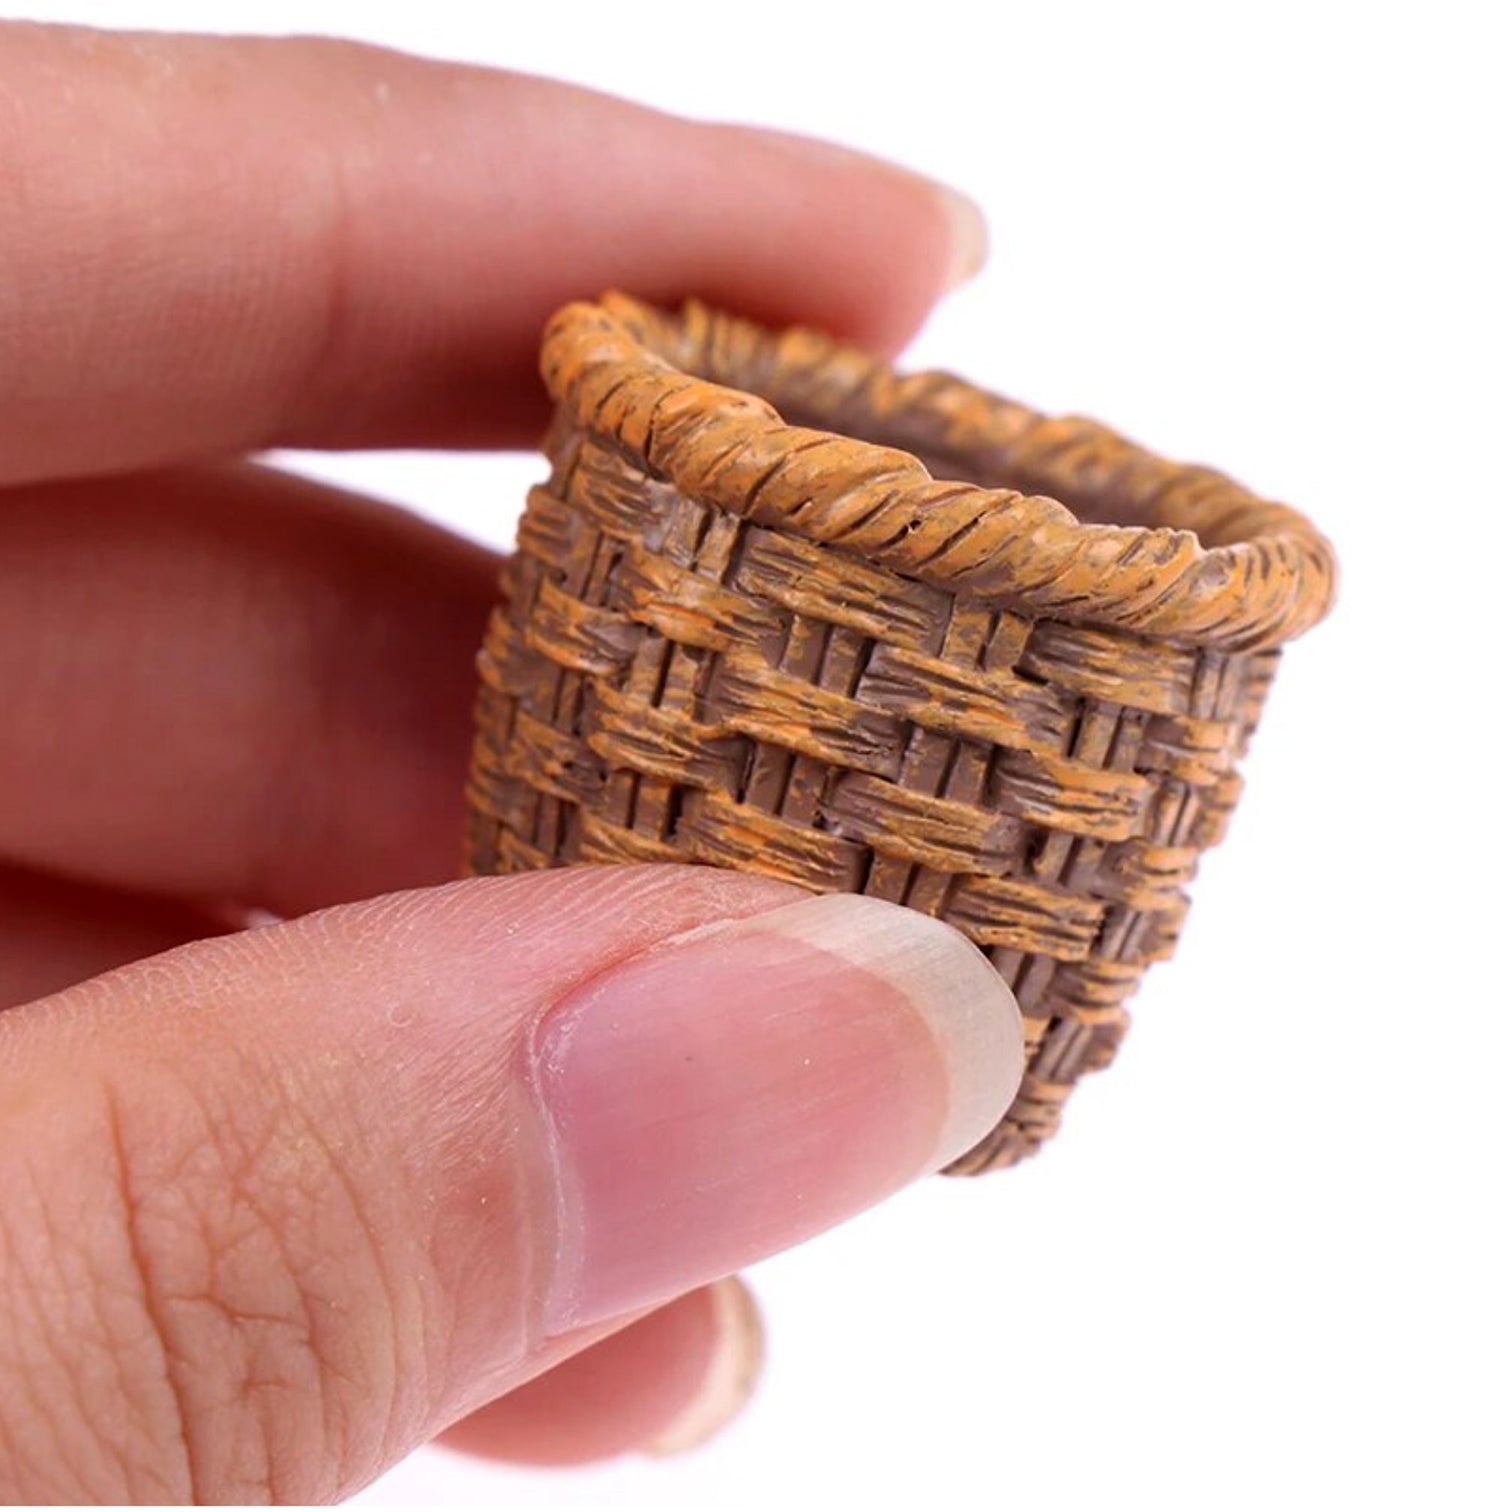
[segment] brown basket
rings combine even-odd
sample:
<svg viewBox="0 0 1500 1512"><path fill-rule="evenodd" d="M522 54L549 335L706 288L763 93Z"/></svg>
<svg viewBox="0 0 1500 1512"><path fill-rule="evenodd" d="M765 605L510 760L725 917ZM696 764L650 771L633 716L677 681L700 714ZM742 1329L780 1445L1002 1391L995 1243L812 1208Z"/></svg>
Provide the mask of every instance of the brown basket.
<svg viewBox="0 0 1500 1512"><path fill-rule="evenodd" d="M1304 518L1205 469L1164 462L1089 420L1047 418L943 374L900 375L856 350L805 330L776 335L693 303L677 316L613 295L561 310L546 331L542 369L558 410L546 445L553 476L532 491L485 647L471 792L470 869L487 874L579 862L689 861L753 870L821 889L863 892L943 917L978 942L1013 989L1026 1019L1029 1073L1007 1118L953 1169L972 1172L1021 1159L1051 1134L1074 1079L1109 1062L1128 1022L1123 1005L1149 963L1169 956L1181 928L1197 853L1220 840L1241 786L1236 771L1276 666L1278 644L1316 623L1333 599L1332 549Z"/></svg>

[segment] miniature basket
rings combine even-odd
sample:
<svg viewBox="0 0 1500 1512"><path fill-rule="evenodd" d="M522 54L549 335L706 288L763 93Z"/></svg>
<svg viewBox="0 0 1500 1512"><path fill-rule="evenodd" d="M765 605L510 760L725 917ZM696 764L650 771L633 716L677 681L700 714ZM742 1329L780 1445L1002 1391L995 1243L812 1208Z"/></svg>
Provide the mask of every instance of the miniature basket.
<svg viewBox="0 0 1500 1512"><path fill-rule="evenodd" d="M1331 547L1302 516L1205 469L1164 462L1089 420L1047 418L941 373L900 375L857 350L804 330L775 334L692 303L676 316L615 294L562 309L546 332L542 371L558 409L547 443L552 479L532 491L484 650L471 788L470 870L490 874L579 862L693 862L753 870L819 889L862 892L943 917L978 943L1014 991L1026 1020L1028 1075L1005 1121L951 1169L965 1173L1016 1162L1053 1133L1073 1081L1110 1061L1128 1021L1124 1005L1148 965L1174 949L1198 852L1220 840L1241 786L1234 767L1252 732L1284 641L1313 625L1331 606L1335 571Z"/></svg>

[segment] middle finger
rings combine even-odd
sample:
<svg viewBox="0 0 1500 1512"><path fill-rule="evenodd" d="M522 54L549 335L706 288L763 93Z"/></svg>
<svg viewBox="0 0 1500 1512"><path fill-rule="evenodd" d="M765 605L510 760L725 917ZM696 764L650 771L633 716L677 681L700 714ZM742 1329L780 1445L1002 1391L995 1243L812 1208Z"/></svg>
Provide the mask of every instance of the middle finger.
<svg viewBox="0 0 1500 1512"><path fill-rule="evenodd" d="M190 941L228 931L233 922L183 902L118 892L0 866L0 1011L55 993L95 975Z"/></svg>
<svg viewBox="0 0 1500 1512"><path fill-rule="evenodd" d="M0 500L0 859L107 885L193 898L231 898L289 914L354 897L447 880L458 869L475 652L494 591L495 559L489 552L400 511L259 466L240 464L14 490Z"/></svg>

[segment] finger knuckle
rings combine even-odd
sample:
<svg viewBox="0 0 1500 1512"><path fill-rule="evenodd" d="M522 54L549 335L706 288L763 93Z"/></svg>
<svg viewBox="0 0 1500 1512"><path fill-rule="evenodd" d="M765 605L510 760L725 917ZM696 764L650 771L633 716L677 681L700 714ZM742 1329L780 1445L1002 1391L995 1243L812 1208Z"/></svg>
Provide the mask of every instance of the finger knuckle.
<svg viewBox="0 0 1500 1512"><path fill-rule="evenodd" d="M360 1455L361 1427L389 1412L397 1366L391 1347L392 1307L350 1307L351 1295L390 1297L381 1246L362 1212L339 1153L277 1088L263 1083L252 1097L204 1100L183 1087L176 1138L162 1138L154 1114L133 1119L128 1099L114 1099L111 1121L123 1211L144 1302L159 1337L196 1479L242 1494L330 1494ZM334 1484L287 1485L308 1475Z"/></svg>
<svg viewBox="0 0 1500 1512"><path fill-rule="evenodd" d="M347 1159L287 1097L248 1073L238 1096L219 1095L161 1072L101 1086L94 1098L72 1097L70 1183L37 1159L10 1159L0 1175L0 1214L9 1214L0 1251L0 1312L20 1368L4 1374L21 1384L0 1403L0 1457L8 1438L69 1435L80 1441L69 1458L95 1496L104 1489L218 1501L325 1499L377 1462L395 1410L403 1331L378 1236L347 1175Z"/></svg>

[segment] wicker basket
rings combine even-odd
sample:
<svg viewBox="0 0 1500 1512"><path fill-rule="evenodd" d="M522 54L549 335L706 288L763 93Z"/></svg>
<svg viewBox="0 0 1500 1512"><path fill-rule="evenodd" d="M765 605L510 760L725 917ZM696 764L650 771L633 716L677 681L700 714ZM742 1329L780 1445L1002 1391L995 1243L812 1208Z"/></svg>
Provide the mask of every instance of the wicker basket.
<svg viewBox="0 0 1500 1512"><path fill-rule="evenodd" d="M942 374L900 375L856 350L805 330L776 335L693 303L677 316L616 295L561 310L546 332L542 370L558 408L547 443L552 479L532 492L485 647L471 790L470 869L487 874L579 862L687 861L754 870L823 890L860 891L943 917L979 943L1017 995L1028 1032L1028 1076L1006 1120L952 1169L968 1172L1015 1162L1049 1137L1076 1077L1109 1063L1128 1021L1124 1005L1148 964L1172 953L1198 853L1221 838L1241 785L1236 773L1285 640L1315 624L1332 602L1335 563L1328 543L1294 510L1261 501L1219 474L1160 460L1089 420L1047 418Z"/></svg>

